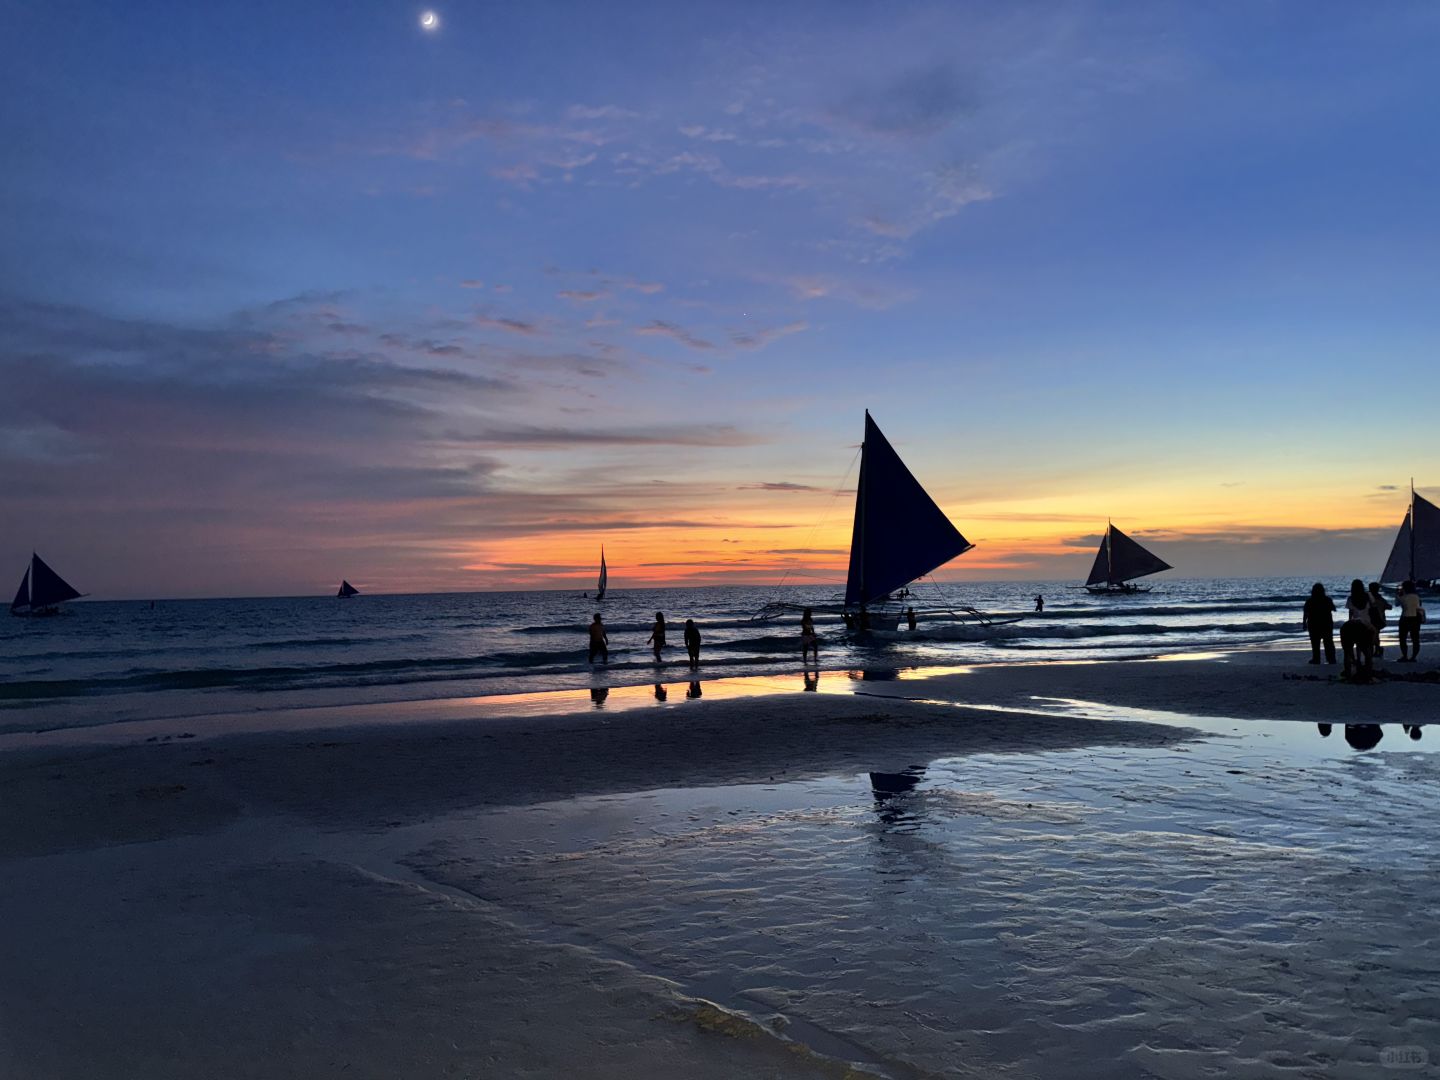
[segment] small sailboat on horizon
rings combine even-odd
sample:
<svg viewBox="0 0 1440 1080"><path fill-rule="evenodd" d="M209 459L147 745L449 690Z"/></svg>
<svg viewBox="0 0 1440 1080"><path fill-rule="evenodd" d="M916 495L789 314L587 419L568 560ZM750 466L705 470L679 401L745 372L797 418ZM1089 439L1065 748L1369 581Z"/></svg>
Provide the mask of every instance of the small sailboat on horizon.
<svg viewBox="0 0 1440 1080"><path fill-rule="evenodd" d="M343 580L337 593L337 598L350 598L359 595L360 591L353 586L347 580Z"/></svg>
<svg viewBox="0 0 1440 1080"><path fill-rule="evenodd" d="M32 556L10 608L11 615L21 616L38 616L59 614L61 604L85 595L75 589L44 562L36 553L32 552Z"/></svg>
<svg viewBox="0 0 1440 1080"><path fill-rule="evenodd" d="M1125 595L1150 592L1149 587L1130 584L1134 579L1172 569L1172 567L1117 528L1111 523L1107 523L1095 560L1084 587L1093 595Z"/></svg>
<svg viewBox="0 0 1440 1080"><path fill-rule="evenodd" d="M1440 508L1415 492L1412 479L1410 491L1410 504L1398 530L1391 553L1379 580L1385 584L1399 584L1407 580L1421 586L1440 580Z"/></svg>
<svg viewBox="0 0 1440 1080"><path fill-rule="evenodd" d="M603 544L601 547L599 573L598 577L597 592L594 599L599 600L604 600L607 588L608 580L608 573Z"/></svg>

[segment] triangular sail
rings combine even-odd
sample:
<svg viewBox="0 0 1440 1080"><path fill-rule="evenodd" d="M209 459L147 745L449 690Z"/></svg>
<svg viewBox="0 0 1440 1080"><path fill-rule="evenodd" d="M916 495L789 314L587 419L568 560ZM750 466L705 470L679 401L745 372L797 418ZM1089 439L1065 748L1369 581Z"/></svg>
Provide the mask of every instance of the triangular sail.
<svg viewBox="0 0 1440 1080"><path fill-rule="evenodd" d="M957 530L907 468L867 411L845 599L846 607L862 606L886 595L946 563L973 546Z"/></svg>
<svg viewBox="0 0 1440 1080"><path fill-rule="evenodd" d="M1118 585L1130 580L1171 569L1170 565L1159 558L1111 524L1103 538L1089 577L1086 582L1087 586L1102 584Z"/></svg>
<svg viewBox="0 0 1440 1080"><path fill-rule="evenodd" d="M11 611L30 606L30 568L27 566L20 585L11 606Z"/></svg>
<svg viewBox="0 0 1440 1080"><path fill-rule="evenodd" d="M603 545L602 545L600 561L600 565L596 599L603 599L606 591L607 585L608 575Z"/></svg>
<svg viewBox="0 0 1440 1080"><path fill-rule="evenodd" d="M1440 578L1440 508L1416 493L1413 497L1413 534L1412 538L1414 563L1410 576L1414 581L1432 581Z"/></svg>
<svg viewBox="0 0 1440 1080"><path fill-rule="evenodd" d="M67 583L57 574L36 554L32 554L30 606L34 608L49 607L70 600L78 598L81 594Z"/></svg>
<svg viewBox="0 0 1440 1080"><path fill-rule="evenodd" d="M1397 533L1392 550L1379 580L1388 584L1398 583L1408 580L1413 580L1411 573L1412 550L1411 537L1411 516L1408 510Z"/></svg>
<svg viewBox="0 0 1440 1080"><path fill-rule="evenodd" d="M1440 508L1418 494L1412 494L1412 505L1400 527L1392 550L1380 580L1386 583L1397 583L1406 580L1424 582L1440 579Z"/></svg>
<svg viewBox="0 0 1440 1080"><path fill-rule="evenodd" d="M359 594L359 590L354 587L346 580L342 580L342 583L336 596L345 598L352 597Z"/></svg>

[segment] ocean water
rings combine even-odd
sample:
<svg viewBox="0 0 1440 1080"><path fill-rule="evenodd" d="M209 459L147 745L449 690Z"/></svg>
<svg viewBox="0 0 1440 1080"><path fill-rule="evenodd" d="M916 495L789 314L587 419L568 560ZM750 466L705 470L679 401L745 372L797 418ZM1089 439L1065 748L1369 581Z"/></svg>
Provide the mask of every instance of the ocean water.
<svg viewBox="0 0 1440 1080"><path fill-rule="evenodd" d="M834 585L785 589L732 587L621 590L600 603L575 593L552 591L252 599L77 603L56 619L0 619L0 731L101 723L115 720L303 705L503 694L645 683L684 675L683 620L694 617L703 632L702 676L774 674L799 667L798 616L760 623L752 618L767 601L825 604L837 598ZM966 606L1025 617L982 640L954 640L954 623L921 621L917 631L869 643L850 640L834 616L818 616L822 666L865 671L997 662L1079 660L1196 652L1235 647L1308 646L1300 629L1300 610L1311 579L1164 579L1148 594L1094 598L1069 582L922 584L909 601L919 610ZM592 668L586 661L586 624L598 609L609 627L610 663ZM669 646L658 670L646 642L657 609L670 623ZM1032 611L1037 592L1047 600L1043 614Z"/></svg>

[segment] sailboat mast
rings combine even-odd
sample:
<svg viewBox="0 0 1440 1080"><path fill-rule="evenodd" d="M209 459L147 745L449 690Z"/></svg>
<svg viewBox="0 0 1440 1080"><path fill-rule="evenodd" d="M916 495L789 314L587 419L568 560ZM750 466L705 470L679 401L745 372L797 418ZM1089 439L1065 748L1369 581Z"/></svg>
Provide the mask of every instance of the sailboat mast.
<svg viewBox="0 0 1440 1080"><path fill-rule="evenodd" d="M1408 512L1408 518L1410 526L1410 532L1409 541L1410 545L1409 580L1415 583L1415 555L1416 535L1415 498L1413 476L1410 481L1410 504Z"/></svg>
<svg viewBox="0 0 1440 1080"><path fill-rule="evenodd" d="M860 472L857 486L859 503L858 514L860 523L859 536L860 558L860 585L861 607L865 604L864 598L867 596L865 584L865 566L866 496L866 468L865 449L866 439L862 437ZM867 432L871 416L866 408L865 412Z"/></svg>

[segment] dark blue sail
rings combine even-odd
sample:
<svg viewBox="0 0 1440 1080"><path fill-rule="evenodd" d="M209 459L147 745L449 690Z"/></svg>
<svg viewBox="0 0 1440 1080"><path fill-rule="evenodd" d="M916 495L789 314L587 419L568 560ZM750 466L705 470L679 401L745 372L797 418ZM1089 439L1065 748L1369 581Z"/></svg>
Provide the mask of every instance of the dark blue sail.
<svg viewBox="0 0 1440 1080"><path fill-rule="evenodd" d="M12 613L28 606L30 602L30 568L27 566L20 585L11 606Z"/></svg>
<svg viewBox="0 0 1440 1080"><path fill-rule="evenodd" d="M349 598L358 595L359 591L346 580L342 579L342 583L337 594L339 598Z"/></svg>
<svg viewBox="0 0 1440 1080"><path fill-rule="evenodd" d="M1440 508L1418 494L1412 494L1412 505L1399 530L1389 559L1380 579L1384 583L1397 583L1406 580L1425 582L1440 578Z"/></svg>
<svg viewBox="0 0 1440 1080"><path fill-rule="evenodd" d="M1171 569L1170 565L1156 556L1113 525L1109 525L1103 538L1090 574L1086 582L1087 586L1104 584L1117 585L1136 578Z"/></svg>
<svg viewBox="0 0 1440 1080"><path fill-rule="evenodd" d="M34 609L50 607L66 601L78 598L81 594L67 583L57 574L36 554L32 554L30 606Z"/></svg>
<svg viewBox="0 0 1440 1080"><path fill-rule="evenodd" d="M937 568L972 547L946 517L902 461L867 411L845 600L846 607L858 607L880 598Z"/></svg>

